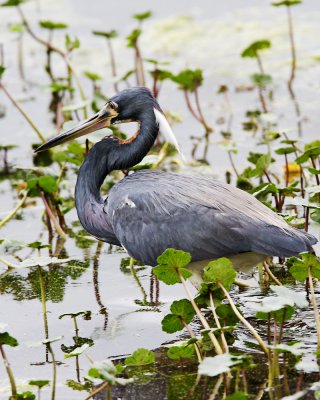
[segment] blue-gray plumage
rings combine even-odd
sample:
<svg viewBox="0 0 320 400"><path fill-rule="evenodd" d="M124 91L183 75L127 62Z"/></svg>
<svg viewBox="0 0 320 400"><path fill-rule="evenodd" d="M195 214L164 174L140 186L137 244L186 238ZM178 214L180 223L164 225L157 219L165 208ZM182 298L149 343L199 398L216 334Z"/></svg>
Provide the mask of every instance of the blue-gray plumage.
<svg viewBox="0 0 320 400"><path fill-rule="evenodd" d="M267 255L285 257L312 250L312 245L318 242L314 236L291 227L280 217L249 194L241 190L208 177L150 170L142 170L129 175L112 187L106 200L101 197L100 188L105 178L111 171L127 169L139 163L151 148L161 128L166 130L168 126L157 102L147 88L133 88L121 92L112 98L98 114L78 127L51 140L37 150L42 150L108 125L126 121L138 121L140 126L139 131L133 138L124 141L114 137L106 137L92 147L80 168L75 191L76 208L83 227L94 236L109 243L123 246L131 256L150 265L156 265L158 256L168 247L185 250L191 253L193 262L246 252L254 252Z"/></svg>

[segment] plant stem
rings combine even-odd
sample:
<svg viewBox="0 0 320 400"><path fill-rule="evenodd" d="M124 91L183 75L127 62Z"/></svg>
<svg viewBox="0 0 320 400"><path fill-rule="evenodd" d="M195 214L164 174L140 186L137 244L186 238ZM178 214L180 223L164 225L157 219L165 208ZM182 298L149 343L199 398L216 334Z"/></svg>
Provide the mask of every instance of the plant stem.
<svg viewBox="0 0 320 400"><path fill-rule="evenodd" d="M16 385L13 373L11 369L10 364L6 356L5 352L3 348L3 345L0 345L0 350L4 363L9 379L11 387L11 389L13 400L15 400L17 397L17 392Z"/></svg>
<svg viewBox="0 0 320 400"><path fill-rule="evenodd" d="M1 83L0 84L0 90L1 88L12 103L18 110L26 120L35 132L42 143L44 143L46 140L40 131L24 110L23 110L19 104L12 96L8 91L5 86Z"/></svg>
<svg viewBox="0 0 320 400"><path fill-rule="evenodd" d="M207 134L208 134L214 131L213 130L206 122L200 105L198 89L198 85L196 83L194 93L196 105L200 118L202 123L205 128Z"/></svg>
<svg viewBox="0 0 320 400"><path fill-rule="evenodd" d="M23 32L20 32L18 38L18 65L20 77L24 82L25 80L24 64L23 53Z"/></svg>
<svg viewBox="0 0 320 400"><path fill-rule="evenodd" d="M270 277L277 285L282 286L282 284L275 276L271 271L269 267L267 262L266 261L263 263L265 270Z"/></svg>
<svg viewBox="0 0 320 400"><path fill-rule="evenodd" d="M185 89L184 92L184 96L186 101L187 107L193 116L197 121L201 123L201 119L196 113L192 106L191 101L190 103L189 93L187 89Z"/></svg>
<svg viewBox="0 0 320 400"><path fill-rule="evenodd" d="M306 232L308 232L309 220L309 209L310 211L309 207L305 207L305 224L304 228Z"/></svg>
<svg viewBox="0 0 320 400"><path fill-rule="evenodd" d="M8 221L12 219L21 207L22 207L26 200L28 195L28 191L26 191L23 196L23 197L16 207L2 220L0 222L0 228L2 228Z"/></svg>
<svg viewBox="0 0 320 400"><path fill-rule="evenodd" d="M112 45L111 39L107 38L107 41L109 53L111 65L112 75L113 78L116 79L117 74L116 69L116 65L114 53ZM114 85L114 88L115 92L119 92L118 84L115 80Z"/></svg>
<svg viewBox="0 0 320 400"><path fill-rule="evenodd" d="M196 304L192 295L186 283L186 282L179 269L178 268L176 269L182 284L191 303L196 313L204 328L209 330L211 329L208 323L202 314L200 310ZM213 333L209 331L208 335L214 346L215 350L217 354L223 354L223 351L217 339Z"/></svg>
<svg viewBox="0 0 320 400"><path fill-rule="evenodd" d="M291 13L291 7L287 5L287 12L288 22L289 34L291 53L291 69L290 76L288 82L288 88L291 98L293 102L296 114L297 122L298 134L300 138L302 134L301 110L293 89L293 84L295 77L297 60L296 55L295 41L294 40L293 25Z"/></svg>
<svg viewBox="0 0 320 400"><path fill-rule="evenodd" d="M218 328L221 329L221 325L217 314L216 311L213 299L213 296L211 290L209 295L210 297L210 303L211 311L212 311L215 322ZM221 338L224 349L224 350L227 354L229 351L228 345L223 331L221 331Z"/></svg>
<svg viewBox="0 0 320 400"><path fill-rule="evenodd" d="M66 239L66 234L61 227L55 216L54 216L52 211L47 201L43 192L41 190L40 192L40 196L44 204L46 211L54 225L57 232L63 239Z"/></svg>
<svg viewBox="0 0 320 400"><path fill-rule="evenodd" d="M260 100L262 107L264 113L267 113L268 111L265 98L263 93L263 89L260 85L258 88L258 89ZM256 53L256 57L258 64L259 70L261 75L263 75L265 74L263 66L262 61L257 51Z"/></svg>
<svg viewBox="0 0 320 400"><path fill-rule="evenodd" d="M215 385L212 392L211 393L209 398L207 399L210 400L214 400L219 391L220 387L223 382L223 375L220 375L216 383L215 384Z"/></svg>
<svg viewBox="0 0 320 400"><path fill-rule="evenodd" d="M88 400L96 395L106 388L107 388L109 384L107 383L109 382L104 382L100 387L96 389L93 392L92 391L90 395L85 398L85 400Z"/></svg>
<svg viewBox="0 0 320 400"><path fill-rule="evenodd" d="M52 351L51 343L48 343L48 350L50 354L52 359L53 369L53 374L52 387L52 391L51 400L55 400L56 382L57 375L56 366L56 362L53 350Z"/></svg>
<svg viewBox="0 0 320 400"><path fill-rule="evenodd" d="M21 18L22 22L30 36L34 38L36 41L44 46L49 50L58 54L63 58L68 68L71 70L77 84L82 101L86 101L86 97L82 86L80 80L79 76L72 63L69 57L69 53L63 51L55 46L51 43L37 36L31 28L20 6L16 6L16 7ZM84 117L87 118L87 107L84 107Z"/></svg>
<svg viewBox="0 0 320 400"><path fill-rule="evenodd" d="M311 268L312 267L308 266L308 274L309 284L311 296L311 301L313 306L315 322L316 323L317 335L317 347L320 348L320 319L317 305L316 301L314 288L312 276L311 272Z"/></svg>
<svg viewBox="0 0 320 400"><path fill-rule="evenodd" d="M19 267L19 266L12 263L8 261L1 257L0 258L0 262L1 262L6 265L10 268L14 268L14 269Z"/></svg>
<svg viewBox="0 0 320 400"><path fill-rule="evenodd" d="M38 267L38 269L40 288L41 299L42 309L43 321L44 325L45 335L46 340L48 340L49 336L49 331L47 315L46 298L46 289L41 267ZM48 362L48 355L49 347L50 346L46 345L46 362Z"/></svg>
<svg viewBox="0 0 320 400"><path fill-rule="evenodd" d="M237 170L232 156L232 152L230 151L228 151L228 155L232 168L235 173L238 178L239 176L239 174Z"/></svg>
<svg viewBox="0 0 320 400"><path fill-rule="evenodd" d="M219 287L220 287L227 298L233 311L240 321L248 328L251 333L256 339L260 345L265 354L268 355L269 351L267 347L260 336L250 323L243 317L235 305L227 290L224 287L218 280L217 283Z"/></svg>
<svg viewBox="0 0 320 400"><path fill-rule="evenodd" d="M291 12L290 6L287 6L287 15L288 19L289 35L290 39L291 55L292 56L291 61L291 70L290 77L288 83L288 87L292 89L292 85L295 78L296 64L296 52L294 38L293 30L293 26Z"/></svg>
<svg viewBox="0 0 320 400"><path fill-rule="evenodd" d="M289 182L289 173L288 158L287 154L285 154L285 166L286 170L285 175L285 183L286 187L288 186Z"/></svg>
<svg viewBox="0 0 320 400"><path fill-rule="evenodd" d="M191 338L195 338L195 335L193 331L190 326L186 323L184 319L180 318L182 319L180 319L185 328L187 329L189 334ZM199 347L198 348L198 343L194 343L194 346L197 356L199 364L202 360L202 358Z"/></svg>

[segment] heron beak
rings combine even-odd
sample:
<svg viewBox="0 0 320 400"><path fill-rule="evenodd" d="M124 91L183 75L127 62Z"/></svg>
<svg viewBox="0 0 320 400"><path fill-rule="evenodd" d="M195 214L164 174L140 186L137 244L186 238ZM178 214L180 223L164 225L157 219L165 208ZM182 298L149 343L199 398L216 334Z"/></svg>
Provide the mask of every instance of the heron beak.
<svg viewBox="0 0 320 400"><path fill-rule="evenodd" d="M79 125L49 140L45 143L38 147L35 151L37 153L51 148L64 143L75 139L82 136L93 132L103 128L109 127L111 124L111 119L117 116L119 114L106 103L106 106L96 114L90 118L86 120Z"/></svg>

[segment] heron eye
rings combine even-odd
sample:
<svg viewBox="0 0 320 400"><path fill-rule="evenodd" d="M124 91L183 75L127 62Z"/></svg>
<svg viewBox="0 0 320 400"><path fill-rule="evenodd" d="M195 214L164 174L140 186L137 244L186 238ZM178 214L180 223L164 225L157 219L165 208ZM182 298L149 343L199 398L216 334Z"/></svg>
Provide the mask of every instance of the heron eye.
<svg viewBox="0 0 320 400"><path fill-rule="evenodd" d="M110 108L114 110L117 110L118 106L117 103L111 101L109 104Z"/></svg>

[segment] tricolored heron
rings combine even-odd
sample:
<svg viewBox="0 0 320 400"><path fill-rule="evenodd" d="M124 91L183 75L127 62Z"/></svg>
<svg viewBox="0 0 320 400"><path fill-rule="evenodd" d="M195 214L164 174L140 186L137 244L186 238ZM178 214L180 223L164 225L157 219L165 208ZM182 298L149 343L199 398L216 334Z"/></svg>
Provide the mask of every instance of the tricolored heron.
<svg viewBox="0 0 320 400"><path fill-rule="evenodd" d="M140 170L129 175L113 186L105 200L101 197L100 188L106 176L113 170L125 170L139 163L152 147L160 130L172 139L174 136L164 115L157 101L148 89L140 87L125 90L112 97L105 105L101 111L77 127L55 137L39 147L37 151L45 150L62 143L116 123L134 121L139 123L139 132L126 141L112 136L104 138L91 148L79 170L75 192L76 207L81 224L92 235L99 239L114 245L123 246L132 257L152 266L157 264L157 257L169 247L186 251L191 253L193 261L205 260L247 252L253 252L270 256L288 257L304 251L312 251L312 245L318 241L312 235L289 226L283 219L251 195L239 189L208 177L150 170Z"/></svg>

